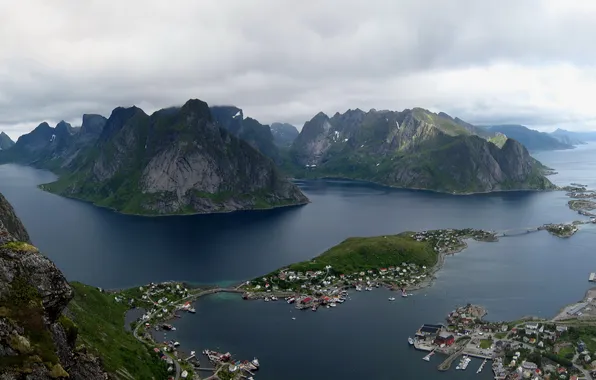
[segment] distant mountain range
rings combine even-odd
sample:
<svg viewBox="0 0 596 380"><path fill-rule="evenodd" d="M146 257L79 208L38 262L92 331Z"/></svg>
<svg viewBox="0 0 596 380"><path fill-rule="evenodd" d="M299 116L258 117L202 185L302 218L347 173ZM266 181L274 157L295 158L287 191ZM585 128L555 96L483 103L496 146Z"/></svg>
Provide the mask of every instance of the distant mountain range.
<svg viewBox="0 0 596 380"><path fill-rule="evenodd" d="M437 114L421 108L407 109L403 111L351 110L330 117L321 112L305 124L300 132L291 124L275 123L270 127L244 115L242 109L234 106L209 106L200 100L191 100L183 106L160 110L149 116L137 107L116 108L108 119L99 115L84 115L80 129L61 121L54 129L44 122L28 134L21 136L15 145L0 151L0 163L14 162L52 170L61 176L57 182L42 186L48 191L89 201L127 213L163 215L167 214L228 211L306 203L306 197L280 173L296 178L317 178L332 177L364 180L396 187L422 189L461 194L507 190L539 190L555 188L545 176L545 167L529 155L528 150L567 149L581 140L571 132L542 133L519 125L476 126L442 112Z"/></svg>
<svg viewBox="0 0 596 380"><path fill-rule="evenodd" d="M280 206L307 203L308 199L279 172L274 163L251 145L264 149L274 147L270 131L251 119L243 120L228 116L230 110L222 108L210 109L206 103L199 100L189 100L184 106L159 110L150 116L138 107L116 108L108 119L98 115L85 115L80 129L72 128L68 123L60 122L54 129L44 122L28 134L21 136L13 147L0 152L0 162L15 162L52 170L60 175L59 181L41 186L45 190L66 196L85 200L126 213L158 215L173 214L221 212L248 209L261 209ZM265 146L263 137L252 133L262 133L272 144ZM235 136L243 136L247 141Z"/></svg>
<svg viewBox="0 0 596 380"><path fill-rule="evenodd" d="M271 131L274 137L274 141L278 146L283 147L289 147L298 136L299 132L297 128L293 125L286 123L276 123L271 123Z"/></svg>
<svg viewBox="0 0 596 380"><path fill-rule="evenodd" d="M555 131L550 133L550 135L562 142L573 145L579 145L584 144L589 141L596 141L596 132L588 131L590 132L577 132L569 131L562 129L556 129Z"/></svg>
<svg viewBox="0 0 596 380"><path fill-rule="evenodd" d="M576 144L572 143L572 141L565 141L550 134L530 129L522 125L497 125L484 127L490 132L496 132L501 133L521 143L530 151L558 150L561 149L572 149Z"/></svg>
<svg viewBox="0 0 596 380"><path fill-rule="evenodd" d="M550 189L554 187L543 174L544 166L530 156L527 149L520 143L499 133L474 126L444 113L436 114L420 108L398 112L371 110L367 112L358 109L336 114L331 118L321 112L306 123L290 148L290 156L294 166L292 173L297 178L338 177L366 180L397 187L422 189L458 193L486 192L500 190Z"/></svg>

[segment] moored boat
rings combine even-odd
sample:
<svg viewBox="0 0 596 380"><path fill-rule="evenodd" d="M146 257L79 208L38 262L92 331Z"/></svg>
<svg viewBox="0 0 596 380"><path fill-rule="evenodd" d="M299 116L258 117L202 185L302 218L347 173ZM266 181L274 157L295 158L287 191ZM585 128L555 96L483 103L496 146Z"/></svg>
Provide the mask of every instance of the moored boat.
<svg viewBox="0 0 596 380"><path fill-rule="evenodd" d="M411 346L412 345L414 344L414 340L410 337L408 337L408 342Z"/></svg>

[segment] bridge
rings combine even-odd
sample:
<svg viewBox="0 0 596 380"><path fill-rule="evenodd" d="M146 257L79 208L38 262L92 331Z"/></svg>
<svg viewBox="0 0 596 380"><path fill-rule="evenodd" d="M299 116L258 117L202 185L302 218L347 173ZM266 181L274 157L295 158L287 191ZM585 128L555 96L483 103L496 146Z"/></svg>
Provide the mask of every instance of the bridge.
<svg viewBox="0 0 596 380"><path fill-rule="evenodd" d="M530 227L511 229L503 230L499 231L495 231L495 235L498 237L508 237L524 235L530 233L540 231L546 229L547 224L536 227ZM577 221L572 221L560 223L553 223L556 224L587 224L591 222L587 220L579 221L575 220Z"/></svg>
<svg viewBox="0 0 596 380"><path fill-rule="evenodd" d="M500 231L496 231L495 234L498 237L505 237L518 236L523 235L542 230L544 227L542 226L540 227L533 227L521 228L504 230Z"/></svg>

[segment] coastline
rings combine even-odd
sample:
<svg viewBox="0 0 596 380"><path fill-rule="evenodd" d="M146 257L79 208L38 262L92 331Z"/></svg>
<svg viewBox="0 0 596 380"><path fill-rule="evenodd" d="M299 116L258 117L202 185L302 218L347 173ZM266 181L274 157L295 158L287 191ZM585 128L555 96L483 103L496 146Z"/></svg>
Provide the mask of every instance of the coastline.
<svg viewBox="0 0 596 380"><path fill-rule="evenodd" d="M433 189L412 187L407 187L392 185L380 182L357 178L351 178L339 176L320 176L322 177L308 178L287 177L289 180L296 181L321 180L339 180L361 182L375 185L390 189L404 190L408 190L420 192L427 192L437 194L441 194L461 196L507 193L512 192L534 192L538 193L556 191L562 191L559 187L553 184L554 188L542 189L504 189L473 192L457 192Z"/></svg>
<svg viewBox="0 0 596 380"><path fill-rule="evenodd" d="M234 210L214 211L204 212L182 213L154 214L145 214L125 212L108 206L101 205L89 200L83 198L55 193L43 187L49 183L44 184L40 184L35 187L47 193L61 197L86 203L96 207L108 210L117 214L142 217L155 218L164 217L187 216L222 214L251 211L266 211L276 209L296 207L304 206L312 202L307 197L307 201L303 202L288 204L273 206L266 208L260 208L240 209ZM45 170L44 168L39 170Z"/></svg>

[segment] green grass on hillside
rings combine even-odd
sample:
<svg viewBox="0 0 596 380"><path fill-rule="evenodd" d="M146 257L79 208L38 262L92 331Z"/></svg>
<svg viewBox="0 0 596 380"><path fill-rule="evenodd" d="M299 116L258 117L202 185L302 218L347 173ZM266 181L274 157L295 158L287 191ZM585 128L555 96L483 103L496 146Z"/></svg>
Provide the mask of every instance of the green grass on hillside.
<svg viewBox="0 0 596 380"><path fill-rule="evenodd" d="M492 143L497 146L497 147L502 148L506 142L508 138L503 134L497 134L497 135L488 139L488 141Z"/></svg>
<svg viewBox="0 0 596 380"><path fill-rule="evenodd" d="M97 288L75 282L71 283L76 295L67 307L75 324L78 329L77 346L83 344L90 350L102 358L106 370L114 375L118 371L133 374L135 379L154 379L159 380L167 378L166 368L155 354L150 351L144 344L136 340L130 332L125 331L124 322L124 315L128 308L126 304L116 302L113 296L100 292Z"/></svg>
<svg viewBox="0 0 596 380"><path fill-rule="evenodd" d="M290 270L304 272L310 270L324 270L327 265L331 265L334 272L348 274L360 271L398 265L404 262L427 266L431 266L437 263L437 255L430 244L426 242L418 242L408 236L412 233L405 233L398 235L391 235L372 237L352 237L331 248L312 260L289 265Z"/></svg>

